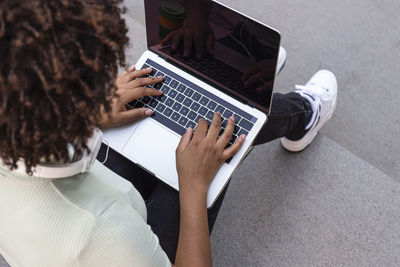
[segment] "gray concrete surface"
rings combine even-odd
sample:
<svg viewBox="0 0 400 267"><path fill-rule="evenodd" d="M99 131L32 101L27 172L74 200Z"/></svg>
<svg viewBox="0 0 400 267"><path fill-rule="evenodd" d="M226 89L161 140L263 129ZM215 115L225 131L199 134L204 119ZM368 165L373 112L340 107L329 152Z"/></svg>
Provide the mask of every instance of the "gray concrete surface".
<svg viewBox="0 0 400 267"><path fill-rule="evenodd" d="M284 1L260 0L254 1L223 0L220 1L280 30L282 34L282 44L288 52L288 61L276 84L276 90L280 92L290 92L295 84L303 84L318 70L324 68L331 70L337 75L339 86L339 98L337 112L312 145L304 152L297 154L285 152L277 141L257 147L234 175L211 239L214 266L399 266L400 224L400 166L399 159L400 146L396 139L400 131L400 102L397 95L400 82L400 31L398 31L400 2L393 0L368 0L339 1L316 0ZM127 52L129 62L134 63L145 48L144 22L142 1L125 1L130 9L127 17L132 45Z"/></svg>

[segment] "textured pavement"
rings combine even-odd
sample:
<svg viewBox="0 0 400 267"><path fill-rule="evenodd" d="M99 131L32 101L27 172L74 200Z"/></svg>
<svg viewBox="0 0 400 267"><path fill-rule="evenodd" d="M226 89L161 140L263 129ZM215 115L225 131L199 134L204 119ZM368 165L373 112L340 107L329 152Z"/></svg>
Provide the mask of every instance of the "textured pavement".
<svg viewBox="0 0 400 267"><path fill-rule="evenodd" d="M400 132L400 101L398 96L400 81L400 15L400 2L393 0L367 0L339 1L315 0L285 1L259 0L255 1L223 0L226 4L280 30L283 38L282 43L288 54L286 67L279 76L275 87L277 92L288 92L293 90L295 84L303 84L319 69L328 69L336 74L339 86L339 95L337 111L332 119L323 129L313 144L302 153L296 154L285 152L277 141L256 147L233 177L211 238L214 266L400 266L400 165L399 160L400 146L396 138ZM126 1L130 10L126 19L130 28L131 46L127 53L129 62L134 63L146 48L142 1Z"/></svg>

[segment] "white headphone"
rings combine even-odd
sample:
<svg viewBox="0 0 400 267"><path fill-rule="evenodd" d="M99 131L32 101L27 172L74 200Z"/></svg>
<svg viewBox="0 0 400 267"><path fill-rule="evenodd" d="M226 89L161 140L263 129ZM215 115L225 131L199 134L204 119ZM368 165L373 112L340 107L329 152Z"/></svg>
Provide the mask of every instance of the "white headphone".
<svg viewBox="0 0 400 267"><path fill-rule="evenodd" d="M81 159L75 162L70 163L66 164L57 165L45 164L38 164L33 170L33 176L44 178L63 178L73 176L77 174L86 172L93 166L102 143L102 138L103 134L98 128L94 128L92 137L88 141L87 146L89 149L90 153L84 152ZM22 160L17 163L18 168L13 170L14 171L21 174L26 174L26 168L24 163Z"/></svg>

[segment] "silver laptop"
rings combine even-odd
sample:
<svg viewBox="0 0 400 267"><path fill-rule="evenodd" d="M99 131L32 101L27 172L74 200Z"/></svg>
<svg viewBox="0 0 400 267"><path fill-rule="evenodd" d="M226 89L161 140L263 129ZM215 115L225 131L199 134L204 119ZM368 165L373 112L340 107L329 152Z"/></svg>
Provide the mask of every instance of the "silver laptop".
<svg viewBox="0 0 400 267"><path fill-rule="evenodd" d="M146 26L148 50L143 53L136 65L137 69L152 67L153 71L150 76L164 76L164 82L152 86L164 92L162 98L144 97L129 103L129 108L149 107L154 110L153 116L133 124L104 131L104 138L114 150L154 175L165 183L179 191L178 177L175 165L175 152L181 137L189 126L195 129L200 118L204 118L210 123L215 112L220 112L224 120L222 126L225 126L230 116L235 116L236 125L230 146L241 133L247 135L245 143L236 155L224 163L211 183L207 198L207 207L212 206L251 147L257 135L267 120L269 114L276 71L280 47L280 36L279 32L219 3L212 1L205 14L202 27L208 29L204 44L194 42L190 53L184 53L185 42L178 34L182 27L187 27L186 21L191 14L186 12L183 1L145 0ZM161 43L169 34L174 42ZM202 55L198 59L196 47L201 47Z"/></svg>

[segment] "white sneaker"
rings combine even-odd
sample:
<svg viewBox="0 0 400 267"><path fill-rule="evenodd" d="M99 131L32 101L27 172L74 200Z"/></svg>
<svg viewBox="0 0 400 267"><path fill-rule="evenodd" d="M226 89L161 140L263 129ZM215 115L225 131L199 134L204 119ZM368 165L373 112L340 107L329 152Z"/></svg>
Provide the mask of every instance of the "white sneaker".
<svg viewBox="0 0 400 267"><path fill-rule="evenodd" d="M333 73L326 70L321 70L314 75L305 86L301 86L297 85L295 92L300 94L310 102L313 110L313 114L309 123L305 129L309 131L299 140L290 140L286 137L281 138L281 143L284 148L292 152L298 152L304 150L314 139L321 128L332 116L336 108L337 96L337 82Z"/></svg>
<svg viewBox="0 0 400 267"><path fill-rule="evenodd" d="M278 61L277 60L276 76L278 76L280 72L281 72L284 67L286 63L287 54L285 49L281 46L279 50Z"/></svg>

